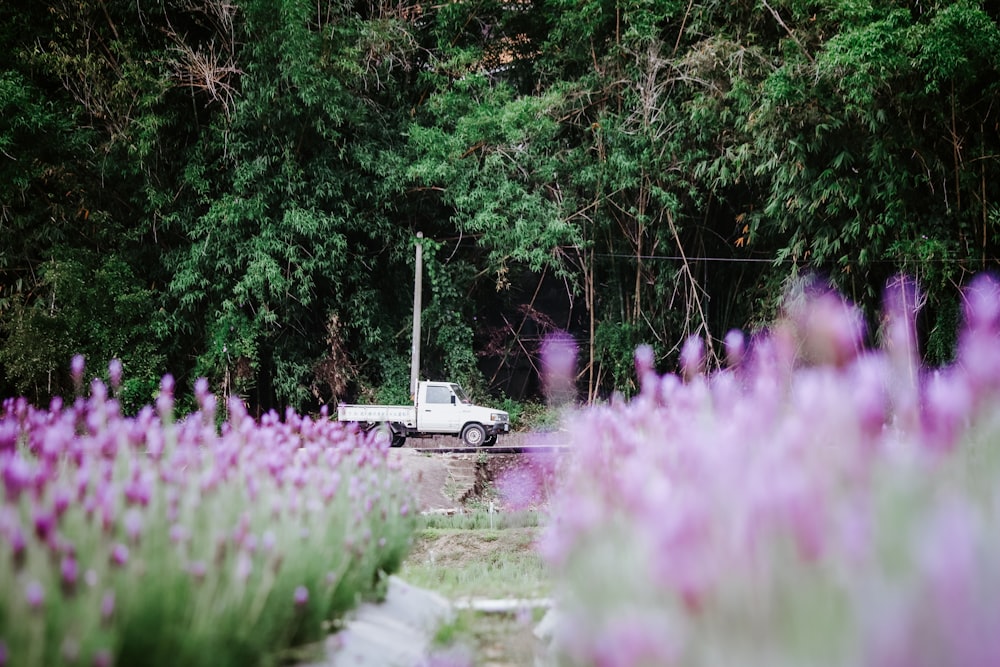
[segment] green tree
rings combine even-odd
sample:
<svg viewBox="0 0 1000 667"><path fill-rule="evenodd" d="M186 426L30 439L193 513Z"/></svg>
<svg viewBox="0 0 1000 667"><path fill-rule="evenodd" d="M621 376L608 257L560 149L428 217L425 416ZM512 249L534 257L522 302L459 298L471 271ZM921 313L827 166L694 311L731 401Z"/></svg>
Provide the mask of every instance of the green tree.
<svg viewBox="0 0 1000 667"><path fill-rule="evenodd" d="M157 338L149 330L157 302L149 286L157 273L145 271L155 254L147 249L135 207L140 200L125 189L104 188L105 182L131 181L139 166L129 143L152 132L142 124L146 101L140 97L156 87L155 80L139 70L129 51L130 37L117 33L110 13L100 13L96 3L53 3L16 11L5 5L0 12L0 36L9 47L0 58L0 149L0 234L5 240L0 249L0 386L7 392L23 393L39 403L56 394L72 394L68 373L73 354L87 355L92 373L101 374L112 357L119 357L135 378L123 391L126 403L148 402L152 377L166 371Z"/></svg>
<svg viewBox="0 0 1000 667"><path fill-rule="evenodd" d="M406 20L380 5L368 7L376 14L363 18L341 3L248 1L240 4L237 63L241 74L229 113L215 115L188 156L184 184L198 195L200 211L193 220L180 210L168 221L171 230L186 240L168 259L173 275L168 291L175 306L172 329L194 341L195 372L264 408L289 404L302 407L335 400L351 383L378 384L409 348L398 334L408 323L398 319L409 294L395 288L412 280L406 271L411 235L409 225L398 217L394 193L385 186L383 155L402 139L398 131L405 118L399 88L413 50ZM316 382L320 368L328 381Z"/></svg>

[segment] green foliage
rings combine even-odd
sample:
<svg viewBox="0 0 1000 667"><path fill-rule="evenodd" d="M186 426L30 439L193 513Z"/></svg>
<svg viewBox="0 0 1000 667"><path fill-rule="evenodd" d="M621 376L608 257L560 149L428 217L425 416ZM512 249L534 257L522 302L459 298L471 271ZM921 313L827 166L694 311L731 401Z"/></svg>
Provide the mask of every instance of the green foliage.
<svg viewBox="0 0 1000 667"><path fill-rule="evenodd" d="M91 374L103 375L112 357L119 359L130 381L121 387L119 397L126 412L132 413L153 399L159 379L166 371L162 354L148 334L148 325L155 317L155 294L137 284L133 270L120 257L112 256L103 259L79 253L61 260L54 260L40 267L41 279L38 287L45 295L30 302L19 297L0 328L6 343L0 351L0 360L17 392L27 396L72 396L74 388L69 376L70 358L77 354L85 355Z"/></svg>
<svg viewBox="0 0 1000 667"><path fill-rule="evenodd" d="M374 185L379 153L389 149L394 138L381 124L385 114L401 113L383 106L381 97L393 92L392 59L408 52L409 36L388 23L376 28L353 16L347 7L331 4L322 13L307 2L288 2L280 10L273 2L246 2L240 56L247 61L231 117L216 120L192 152L192 167L185 175L203 203L203 212L190 222L179 218L172 224L192 241L168 258L174 273L169 290L180 311L172 326L181 331L199 320L208 335L197 348L197 368L217 386L230 379L233 362L240 367L233 390L253 396L254 403L305 406L333 399L313 377L314 370L332 360L320 333L331 317L341 322L342 347L354 357L345 360L367 370L367 383L382 383L386 358L395 360L400 344L391 336L397 327L402 295L392 288L406 268L401 260L409 242L407 230L393 224L387 207L376 203L391 196ZM374 62L376 45L395 51ZM223 358L224 347L236 362Z"/></svg>
<svg viewBox="0 0 1000 667"><path fill-rule="evenodd" d="M455 89L435 96L425 112L434 123L429 127L414 125L409 132L410 147L416 158L407 171L407 177L425 187L432 186L442 191L441 202L450 208L452 225L479 238L479 245L486 250L490 269L495 272L509 263L522 264L537 272L544 267L563 269L556 248L576 241L576 230L565 221L559 208L557 181L560 165L552 151L559 127L554 117L560 96L515 97L512 89L502 83L493 86L485 76L471 75L456 84Z"/></svg>
<svg viewBox="0 0 1000 667"><path fill-rule="evenodd" d="M475 393L482 382L476 367L476 361L472 347L473 330L471 324L475 312L474 303L470 303L459 290L459 285L467 283L472 267L463 262L441 263L436 257L441 245L427 240L424 245L424 266L433 297L430 302L423 310L421 328L428 333L425 339L431 345L422 345L421 364L421 377L445 378L463 385L466 389Z"/></svg>
<svg viewBox="0 0 1000 667"><path fill-rule="evenodd" d="M498 408L509 413L512 431L526 433L550 432L559 429L564 414L563 410L550 407L546 403L536 400L517 400L504 395L502 400L496 403Z"/></svg>
<svg viewBox="0 0 1000 667"><path fill-rule="evenodd" d="M375 391L371 399L371 403L386 405L405 405L414 403L410 390L409 363L401 357L387 364L382 375L384 381Z"/></svg>
<svg viewBox="0 0 1000 667"><path fill-rule="evenodd" d="M127 402L147 400L162 369L188 380L203 374L220 393L237 393L259 410L291 404L303 411L356 396L407 399L414 231L426 234L422 375L459 380L475 393L520 391L520 386L486 386L485 367L508 364L512 378L533 367L540 333L507 326L528 312L541 329L568 328L580 342L580 376L590 398L633 389L633 346L652 343L662 366L671 367L683 339L695 333L716 342L729 328L765 325L789 277L809 270L828 277L873 316L885 281L899 271L915 274L926 288L927 357L948 358L947 324L969 272L996 266L1000 169L995 100L1000 89L1000 26L991 7L968 0L907 4L837 0L585 2L398 4L284 0L165 0L154 10L122 0L49 1L0 11L0 132L0 388L41 399L62 388L69 356L82 351L96 362L131 353ZM89 275L110 261L124 264L105 290L88 288ZM92 323L69 312L105 302ZM518 333L496 344L497 331Z"/></svg>
<svg viewBox="0 0 1000 667"><path fill-rule="evenodd" d="M626 396L630 396L638 391L634 370L634 363L633 359L636 348L643 343L640 330L633 324L604 321L597 326L595 337L595 345L600 371L610 376L611 385Z"/></svg>

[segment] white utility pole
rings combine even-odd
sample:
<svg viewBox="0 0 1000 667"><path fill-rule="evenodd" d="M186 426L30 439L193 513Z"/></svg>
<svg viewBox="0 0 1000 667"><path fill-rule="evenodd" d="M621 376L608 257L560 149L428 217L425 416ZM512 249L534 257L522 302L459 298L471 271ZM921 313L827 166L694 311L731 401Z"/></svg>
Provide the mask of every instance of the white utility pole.
<svg viewBox="0 0 1000 667"><path fill-rule="evenodd" d="M419 378L420 350L420 330L422 283L422 232L416 232L417 239L415 253L415 270L412 336L411 366L410 385L411 398L415 397Z"/></svg>

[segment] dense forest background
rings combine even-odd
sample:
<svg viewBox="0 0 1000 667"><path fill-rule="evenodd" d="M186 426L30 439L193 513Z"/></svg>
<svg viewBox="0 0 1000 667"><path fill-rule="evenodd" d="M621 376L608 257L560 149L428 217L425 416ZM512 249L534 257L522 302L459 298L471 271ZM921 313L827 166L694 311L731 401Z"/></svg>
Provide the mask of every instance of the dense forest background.
<svg viewBox="0 0 1000 667"><path fill-rule="evenodd" d="M977 271L996 269L1000 212L1000 14L997 3L931 0L470 0L433 4L409 0L41 0L0 5L0 371L0 395L25 395L37 402L73 392L68 360L81 352L93 373L120 357L126 372L121 397L129 411L153 399L161 374L172 373L183 387L204 375L220 393L239 393L257 410L290 405L304 411L344 399L407 401L415 234L424 232L423 376L456 379L480 394L529 399L537 390L537 343L548 330L569 330L579 344L581 398L631 390L633 349L651 343L663 370L675 368L678 348L688 335L701 335L714 355L730 327L753 331L775 316L786 288L797 276L820 275L866 309L871 336L877 336L879 298L886 281L900 272L916 277L925 291L921 319L925 358L932 364L950 359L962 285Z"/></svg>

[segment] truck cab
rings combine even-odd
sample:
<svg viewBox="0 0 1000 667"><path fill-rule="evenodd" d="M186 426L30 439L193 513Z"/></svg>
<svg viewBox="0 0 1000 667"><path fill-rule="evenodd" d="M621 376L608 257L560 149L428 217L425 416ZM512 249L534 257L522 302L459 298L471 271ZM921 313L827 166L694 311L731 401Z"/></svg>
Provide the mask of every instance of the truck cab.
<svg viewBox="0 0 1000 667"><path fill-rule="evenodd" d="M451 434L459 436L468 446L493 445L499 434L508 432L510 427L509 416L505 411L474 405L460 385L455 383L432 381L421 381L418 385L417 395L415 399L417 431L428 434Z"/></svg>

